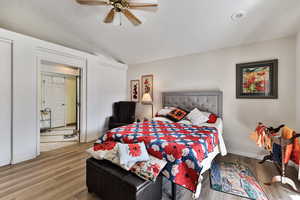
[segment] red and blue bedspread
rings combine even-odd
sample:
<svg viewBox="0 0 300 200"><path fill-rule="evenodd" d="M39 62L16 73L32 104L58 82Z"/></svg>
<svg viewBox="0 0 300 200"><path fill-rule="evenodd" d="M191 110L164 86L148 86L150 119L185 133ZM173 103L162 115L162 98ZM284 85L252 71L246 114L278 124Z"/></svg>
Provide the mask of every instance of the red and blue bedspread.
<svg viewBox="0 0 300 200"><path fill-rule="evenodd" d="M219 142L218 137L218 132L216 128L203 126L203 127L182 124L180 123L174 123L159 121L149 121L147 122L135 123L133 124L113 129L109 131L99 139L99 142L114 141L125 143L131 143L144 142L150 154L158 158L168 161L163 173L169 180L190 190L195 192L198 184L198 179L202 170L201 163L208 155L208 153L212 152Z"/></svg>

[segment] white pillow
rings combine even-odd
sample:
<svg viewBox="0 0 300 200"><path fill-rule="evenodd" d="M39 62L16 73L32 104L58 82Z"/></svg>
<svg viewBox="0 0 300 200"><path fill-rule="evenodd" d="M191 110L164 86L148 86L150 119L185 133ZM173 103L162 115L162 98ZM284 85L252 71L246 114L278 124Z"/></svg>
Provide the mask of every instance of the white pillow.
<svg viewBox="0 0 300 200"><path fill-rule="evenodd" d="M175 109L177 108L174 107L165 107L161 109L157 112L158 117L159 116L165 116Z"/></svg>
<svg viewBox="0 0 300 200"><path fill-rule="evenodd" d="M209 117L212 113L201 111L203 115L204 115L209 118Z"/></svg>
<svg viewBox="0 0 300 200"><path fill-rule="evenodd" d="M184 119L178 122L179 123L187 125L193 125L191 121L186 119Z"/></svg>
<svg viewBox="0 0 300 200"><path fill-rule="evenodd" d="M147 151L144 142L140 142L142 143L126 144L118 143L119 153L119 157L121 166L126 169L130 169L136 162L149 161L149 159L150 159Z"/></svg>
<svg viewBox="0 0 300 200"><path fill-rule="evenodd" d="M209 119L209 117L202 113L199 109L195 108L185 117L188 119L192 122L193 125L199 125L208 121Z"/></svg>

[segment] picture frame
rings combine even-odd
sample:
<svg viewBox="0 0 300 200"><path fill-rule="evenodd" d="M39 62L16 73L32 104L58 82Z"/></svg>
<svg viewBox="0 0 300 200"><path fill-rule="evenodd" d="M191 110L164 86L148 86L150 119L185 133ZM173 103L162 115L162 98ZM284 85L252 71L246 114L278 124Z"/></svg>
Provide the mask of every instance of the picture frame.
<svg viewBox="0 0 300 200"><path fill-rule="evenodd" d="M273 60L269 60L254 62L245 63L241 63L236 65L236 98L241 99L278 99L278 58Z"/></svg>
<svg viewBox="0 0 300 200"><path fill-rule="evenodd" d="M138 80L132 80L130 81L130 85L131 91L130 89L131 97L131 101L136 102L140 102L140 81Z"/></svg>
<svg viewBox="0 0 300 200"><path fill-rule="evenodd" d="M142 87L141 85L142 92L142 96L146 93L150 93L150 94L153 100L153 79L154 79L153 75L144 75L141 78Z"/></svg>

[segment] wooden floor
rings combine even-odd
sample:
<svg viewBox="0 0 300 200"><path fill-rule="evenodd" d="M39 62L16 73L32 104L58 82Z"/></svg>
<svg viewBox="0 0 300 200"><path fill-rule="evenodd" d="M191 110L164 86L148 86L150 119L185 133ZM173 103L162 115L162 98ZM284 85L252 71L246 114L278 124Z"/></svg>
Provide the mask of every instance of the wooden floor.
<svg viewBox="0 0 300 200"><path fill-rule="evenodd" d="M99 200L96 196L88 193L85 184L85 161L88 156L84 151L92 144L82 144L80 145L75 145L49 152L46 152L36 159L12 166L8 166L0 168L0 199L11 200L95 200ZM262 183L269 181L269 178L277 172L269 162L263 165L257 164L257 160L242 157L234 155L229 155L219 159L240 162L250 167L257 176L259 180L270 200L300 200L299 195L280 185L266 186ZM207 200L213 199L220 200L238 200L243 198L211 190L210 187L208 175L206 174L200 199ZM181 199L190 200L190 193L185 190L180 190L181 195ZM288 170L296 177L297 171L293 168ZM167 199L167 195L164 195L164 200Z"/></svg>

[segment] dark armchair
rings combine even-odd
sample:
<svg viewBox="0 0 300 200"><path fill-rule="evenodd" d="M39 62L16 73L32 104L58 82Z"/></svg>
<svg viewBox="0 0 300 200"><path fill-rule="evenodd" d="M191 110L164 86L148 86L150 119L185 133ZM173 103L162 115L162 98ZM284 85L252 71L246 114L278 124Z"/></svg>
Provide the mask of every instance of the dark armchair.
<svg viewBox="0 0 300 200"><path fill-rule="evenodd" d="M134 102L124 101L120 101L122 102L118 102L114 103L113 108L113 117L112 115L109 119L109 129L111 129L122 126L130 124L134 122L135 121L135 117L136 103Z"/></svg>

